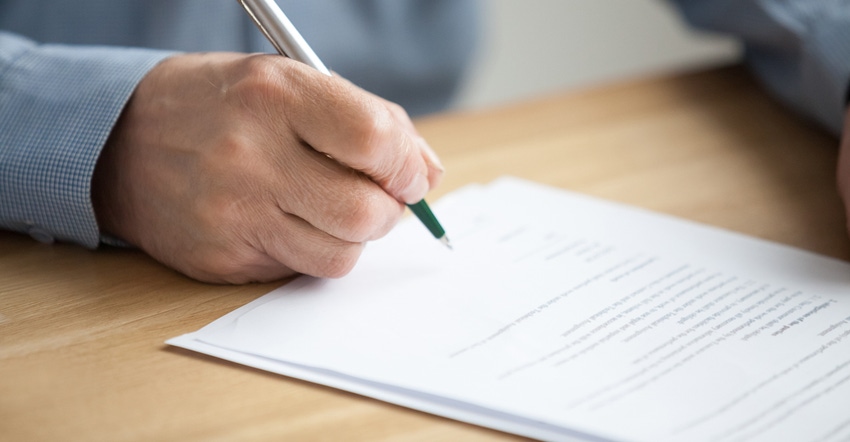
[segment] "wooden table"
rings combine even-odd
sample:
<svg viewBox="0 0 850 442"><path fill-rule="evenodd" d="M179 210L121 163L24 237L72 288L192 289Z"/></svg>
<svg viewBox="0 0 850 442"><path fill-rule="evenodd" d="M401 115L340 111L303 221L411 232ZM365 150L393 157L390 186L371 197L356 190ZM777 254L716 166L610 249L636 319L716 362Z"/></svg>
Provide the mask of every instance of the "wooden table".
<svg viewBox="0 0 850 442"><path fill-rule="evenodd" d="M44 246L18 234L0 233L0 440L382 440L483 440L514 439L507 435L165 346L165 339L190 332L273 289L277 284L217 287L188 280L135 251L110 249L93 252L69 245ZM741 68L727 68L697 74L635 82L549 98L490 111L442 115L418 121L418 127L442 157L449 173L431 199L473 181L483 182L509 174L714 225L847 260L850 255L843 210L833 185L837 140L804 123L767 97Z"/></svg>

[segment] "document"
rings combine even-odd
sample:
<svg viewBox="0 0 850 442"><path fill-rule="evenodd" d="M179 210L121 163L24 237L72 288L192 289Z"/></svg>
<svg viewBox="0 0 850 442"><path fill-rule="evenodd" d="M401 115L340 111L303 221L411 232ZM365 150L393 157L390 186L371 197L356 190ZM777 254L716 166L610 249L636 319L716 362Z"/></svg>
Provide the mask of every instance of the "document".
<svg viewBox="0 0 850 442"><path fill-rule="evenodd" d="M800 441L825 442L850 440L850 264L742 235L513 178L502 178L490 184L466 187L441 199L435 208L455 246L452 252L433 239L416 219L405 220L386 237L368 245L359 263L347 277L331 280L302 277L192 333L172 339L167 343L273 372L331 386L451 418L544 440L681 441Z"/></svg>

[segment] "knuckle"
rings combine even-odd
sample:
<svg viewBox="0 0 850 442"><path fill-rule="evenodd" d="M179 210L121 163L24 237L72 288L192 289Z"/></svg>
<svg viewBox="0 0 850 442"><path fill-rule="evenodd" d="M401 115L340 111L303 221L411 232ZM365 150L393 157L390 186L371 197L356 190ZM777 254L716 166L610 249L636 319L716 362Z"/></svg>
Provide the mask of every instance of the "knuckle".
<svg viewBox="0 0 850 442"><path fill-rule="evenodd" d="M395 129L393 119L387 109L380 107L371 107L368 112L363 112L353 126L351 135L354 148L360 156L368 160L373 161L378 158L386 147L395 141L392 137Z"/></svg>
<svg viewBox="0 0 850 442"><path fill-rule="evenodd" d="M267 106L269 102L279 99L282 95L292 88L286 86L292 79L282 57L274 57L266 55L251 55L243 59L240 68L238 79L231 88L229 96L239 101L240 104L250 107L259 106Z"/></svg>
<svg viewBox="0 0 850 442"><path fill-rule="evenodd" d="M265 55L253 55L245 58L243 67L244 69L244 78L249 81L256 81L262 84L269 83L269 80L276 78L281 75L281 71L280 66L273 57Z"/></svg>
<svg viewBox="0 0 850 442"><path fill-rule="evenodd" d="M228 233L232 226L238 226L240 217L238 205L226 192L213 191L196 201L195 206L196 217L198 221L198 232L209 235L223 235Z"/></svg>
<svg viewBox="0 0 850 442"><path fill-rule="evenodd" d="M209 154L203 156L202 161L203 172L219 174L209 176L218 176L247 161L251 156L255 155L256 149L252 149L248 140L241 134L235 131L227 131L220 134L214 142L209 147Z"/></svg>
<svg viewBox="0 0 850 442"><path fill-rule="evenodd" d="M400 209L393 212L390 208L400 205L393 201L388 202L389 197L379 190L365 187L357 191L349 198L347 203L340 205L341 211L338 218L342 224L338 228L344 235L343 239L354 242L362 242L376 239L386 233L394 224L400 214Z"/></svg>
<svg viewBox="0 0 850 442"><path fill-rule="evenodd" d="M381 216L379 207L375 197L368 192L359 192L359 195L352 199L352 203L347 215L347 219L346 223L349 229L350 240L359 242L369 239L372 229Z"/></svg>
<svg viewBox="0 0 850 442"><path fill-rule="evenodd" d="M410 118L406 110L402 106L397 103L388 101L385 104L389 111L395 118L400 120L403 119L408 119Z"/></svg>
<svg viewBox="0 0 850 442"><path fill-rule="evenodd" d="M241 199L267 185L280 161L273 153L268 152L254 140L252 135L239 130L226 130L216 136L209 144L197 162L197 168L194 175L197 179L198 189L214 199L219 205L225 205L236 199Z"/></svg>

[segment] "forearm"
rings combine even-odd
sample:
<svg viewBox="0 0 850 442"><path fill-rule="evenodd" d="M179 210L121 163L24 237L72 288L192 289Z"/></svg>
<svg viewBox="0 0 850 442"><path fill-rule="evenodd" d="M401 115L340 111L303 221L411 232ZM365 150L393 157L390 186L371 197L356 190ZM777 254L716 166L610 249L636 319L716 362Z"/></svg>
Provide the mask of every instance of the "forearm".
<svg viewBox="0 0 850 442"><path fill-rule="evenodd" d="M165 52L119 48L40 45L12 34L0 33L0 162L0 227L29 234L42 241L62 240L75 242L91 248L98 246L100 236L91 201L91 179L99 154L127 100L142 77L169 53Z"/></svg>

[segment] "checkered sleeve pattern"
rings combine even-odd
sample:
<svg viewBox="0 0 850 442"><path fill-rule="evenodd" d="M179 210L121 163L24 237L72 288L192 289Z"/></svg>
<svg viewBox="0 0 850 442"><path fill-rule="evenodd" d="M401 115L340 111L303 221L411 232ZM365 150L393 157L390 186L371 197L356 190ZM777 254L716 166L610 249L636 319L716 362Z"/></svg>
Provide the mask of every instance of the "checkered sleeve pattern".
<svg viewBox="0 0 850 442"><path fill-rule="evenodd" d="M98 247L100 236L91 201L91 179L98 156L123 108L141 78L170 52L127 48L50 45L40 45L18 36L0 32L0 228L26 233L43 242L56 240L75 242L90 248Z"/></svg>
<svg viewBox="0 0 850 442"><path fill-rule="evenodd" d="M701 28L732 34L739 37L744 45L746 61L767 87L784 101L837 134L842 130L850 82L850 4L845 0L676 0L689 21Z"/></svg>

